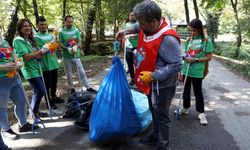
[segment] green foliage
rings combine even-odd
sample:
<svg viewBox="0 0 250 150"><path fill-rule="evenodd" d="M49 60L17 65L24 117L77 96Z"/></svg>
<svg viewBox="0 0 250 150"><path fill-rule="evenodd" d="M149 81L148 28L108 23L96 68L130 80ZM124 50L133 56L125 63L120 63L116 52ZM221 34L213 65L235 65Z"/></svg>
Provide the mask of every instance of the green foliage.
<svg viewBox="0 0 250 150"><path fill-rule="evenodd" d="M233 70L239 74L249 79L250 79L250 58L249 45L243 45L239 54L238 60L234 60L234 56L236 45L235 47L235 43L223 42L217 42L215 46L214 53L215 54L226 57L230 58L231 59L227 59L223 60L223 63L230 67Z"/></svg>
<svg viewBox="0 0 250 150"><path fill-rule="evenodd" d="M3 32L7 31L7 27L10 21L10 15L11 15L14 8L11 4L10 2L12 1L9 0L1 0L0 11L1 12L0 19L0 30L4 31L1 33L5 33Z"/></svg>
<svg viewBox="0 0 250 150"><path fill-rule="evenodd" d="M91 44L92 54L100 55L101 56L108 55L113 53L113 43L112 41L109 41L105 42L95 42Z"/></svg>
<svg viewBox="0 0 250 150"><path fill-rule="evenodd" d="M215 54L223 56L232 58L234 57L234 53L235 49L236 48L235 43L229 42L217 42L215 43L214 52Z"/></svg>
<svg viewBox="0 0 250 150"><path fill-rule="evenodd" d="M216 44L215 42L215 47L214 52L215 54L220 55L225 57L234 58L234 55L236 47L235 43L231 42L217 42ZM250 46L245 44L241 47L241 51L240 51L238 59L244 61L249 62L250 64L250 50L249 52Z"/></svg>
<svg viewBox="0 0 250 150"><path fill-rule="evenodd" d="M209 9L210 8L214 11L216 11L220 10L224 8L228 1L229 0L201 0L201 6L202 4L205 8Z"/></svg>
<svg viewBox="0 0 250 150"><path fill-rule="evenodd" d="M114 24L114 21L117 20L119 26L122 27L123 27L124 23L127 19L129 14L129 12L131 12L134 6L138 3L142 2L144 0L125 0L127 1L121 0L106 0L105 2L104 9L106 10L105 12L106 20L108 23L109 24Z"/></svg>
<svg viewBox="0 0 250 150"><path fill-rule="evenodd" d="M215 41L213 40L217 37L219 30L218 32L219 24L219 20L221 13L222 12L217 12L219 13L211 14L213 13L208 13L207 16L207 29L209 37L211 37L213 42Z"/></svg>
<svg viewBox="0 0 250 150"><path fill-rule="evenodd" d="M245 62L243 63L236 63L230 60L225 60L224 63L228 66L238 74L239 74L248 79L250 79L250 63Z"/></svg>

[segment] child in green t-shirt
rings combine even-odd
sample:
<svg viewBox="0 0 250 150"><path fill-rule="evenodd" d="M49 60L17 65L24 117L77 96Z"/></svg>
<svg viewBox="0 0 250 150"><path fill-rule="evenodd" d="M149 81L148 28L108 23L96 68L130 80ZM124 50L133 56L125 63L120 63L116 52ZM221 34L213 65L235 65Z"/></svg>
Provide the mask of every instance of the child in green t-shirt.
<svg viewBox="0 0 250 150"><path fill-rule="evenodd" d="M206 75L206 65L204 65L210 61L212 57L212 53L213 49L211 40L206 37L204 35L202 22L198 19L193 19L190 23L188 27L189 31L190 31L191 37L186 41L184 50L186 55L186 56L183 57L184 61L182 72L184 76L187 76L186 83L184 88L183 99L183 108L180 109L178 113L181 114L188 114L188 108L190 108L190 101L191 97L190 92L191 88L191 84L193 85L193 89L195 94L196 102L196 109L199 113L198 117L202 125L207 125L208 123L207 119L206 118L204 107L204 99L202 89L202 82L204 78Z"/></svg>

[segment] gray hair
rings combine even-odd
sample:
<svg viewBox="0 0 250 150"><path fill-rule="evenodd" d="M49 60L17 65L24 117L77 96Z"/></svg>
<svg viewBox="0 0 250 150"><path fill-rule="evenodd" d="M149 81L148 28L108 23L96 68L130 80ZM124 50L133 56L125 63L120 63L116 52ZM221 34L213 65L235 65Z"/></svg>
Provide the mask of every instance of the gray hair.
<svg viewBox="0 0 250 150"><path fill-rule="evenodd" d="M133 9L134 14L136 18L136 19L144 21L149 22L153 21L153 19L157 19L159 22L161 18L161 10L159 6L153 1L149 0L146 0L141 3L137 4L136 5Z"/></svg>

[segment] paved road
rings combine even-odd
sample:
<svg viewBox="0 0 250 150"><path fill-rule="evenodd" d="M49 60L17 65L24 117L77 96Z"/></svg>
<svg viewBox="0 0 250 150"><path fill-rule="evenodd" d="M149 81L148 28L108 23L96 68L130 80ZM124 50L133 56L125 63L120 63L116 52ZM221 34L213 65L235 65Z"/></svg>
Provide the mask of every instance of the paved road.
<svg viewBox="0 0 250 150"><path fill-rule="evenodd" d="M192 108L189 115L181 117L181 120L177 120L173 112L176 108L178 104L178 93L172 103L170 114L172 120L171 129L171 146L172 150L249 150L250 148L250 89L250 83L238 77L226 69L225 67L215 60L210 63L210 72L208 76L204 81L204 91L206 106L207 117L209 124L205 126L200 125L197 116L198 114L195 110L194 101L192 101ZM36 135L30 135L28 136L42 140L34 145L32 142L25 145L33 145L26 148L29 146L14 146L14 149L27 149L48 150L52 149L73 150L79 149L98 150L149 150L154 149L154 147L141 145L138 141L145 133L129 138L117 139L109 143L95 145L90 143L88 139L88 133L77 129L72 126L72 121L68 121L67 125L64 124L65 120L59 118L57 126L55 125L54 128L43 129ZM92 79L92 83L98 86L98 81L102 79L106 72L101 72L96 78ZM56 124L57 121L47 121L52 124ZM52 135L54 136L45 136L46 133ZM31 139L25 139L27 143Z"/></svg>

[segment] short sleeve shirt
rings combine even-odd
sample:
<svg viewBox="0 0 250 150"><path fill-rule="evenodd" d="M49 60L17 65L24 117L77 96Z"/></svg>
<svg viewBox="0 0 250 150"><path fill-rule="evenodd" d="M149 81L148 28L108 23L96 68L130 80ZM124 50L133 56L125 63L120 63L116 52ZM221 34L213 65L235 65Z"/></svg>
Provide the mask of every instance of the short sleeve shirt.
<svg viewBox="0 0 250 150"><path fill-rule="evenodd" d="M205 57L205 54L214 52L213 51L213 48L211 40L209 39L206 41L202 41L200 36L198 36L186 41L184 49L185 54L186 53L192 49L194 51L198 51L196 55L192 57L196 58L200 58ZM199 78L203 78L204 76L205 62L194 62L196 63L192 63L189 68L188 75L190 77ZM184 62L182 70L182 72L185 76L186 75L188 62ZM204 47L205 45L205 49Z"/></svg>
<svg viewBox="0 0 250 150"><path fill-rule="evenodd" d="M59 67L58 60L57 56L55 52L49 52L45 54L42 57L43 71L50 71L56 69L60 68ZM46 33L42 34L44 33L37 32L35 36L34 35L36 43L39 49L41 49L46 43L54 41L54 38L52 34Z"/></svg>
<svg viewBox="0 0 250 150"><path fill-rule="evenodd" d="M70 28L61 28L59 31L59 42L65 46L66 47L71 47L71 48L75 45L80 43L81 39L80 35L80 31L77 28L73 27L72 28L68 29ZM71 59L75 57L74 56L66 50L63 50L63 57ZM79 47L76 53L76 56L79 57L80 57L80 50Z"/></svg>
<svg viewBox="0 0 250 150"><path fill-rule="evenodd" d="M130 38L129 41L129 45L128 43L129 48L136 48L138 44L138 38ZM130 22L126 23L125 28L126 29L131 27L137 23L138 22L133 23Z"/></svg>
<svg viewBox="0 0 250 150"><path fill-rule="evenodd" d="M6 49L11 47L10 46L7 41L3 40L3 41L0 46L0 64L6 64L12 62L14 62L13 55L14 51L11 49ZM5 71L0 71L0 77L4 77L8 75L6 74L9 72Z"/></svg>
<svg viewBox="0 0 250 150"><path fill-rule="evenodd" d="M24 64L22 68L21 67L21 71L23 75L26 80L29 79L34 78L42 76L41 75L39 68L39 66L37 60L35 59L28 60L28 61L23 59L23 56L26 54L31 53L36 50L38 49L34 48L33 48L29 41L19 36L18 36L14 38L13 43L13 47L16 53L18 58L21 58Z"/></svg>

